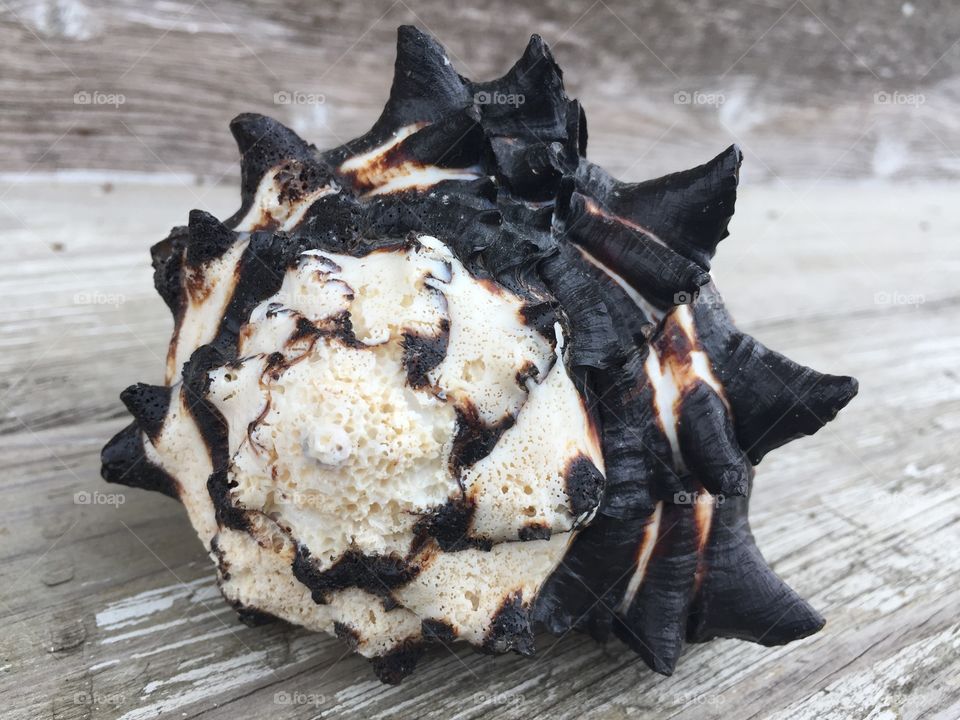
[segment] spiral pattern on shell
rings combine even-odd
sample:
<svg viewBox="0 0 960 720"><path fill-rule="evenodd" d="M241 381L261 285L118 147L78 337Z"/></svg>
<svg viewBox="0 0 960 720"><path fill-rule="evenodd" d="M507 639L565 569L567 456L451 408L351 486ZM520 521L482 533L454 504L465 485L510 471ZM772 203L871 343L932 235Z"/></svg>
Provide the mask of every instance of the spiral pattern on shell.
<svg viewBox="0 0 960 720"><path fill-rule="evenodd" d="M857 394L855 379L818 373L773 352L735 327L710 276L710 262L734 211L741 152L734 145L700 167L641 183L622 183L586 160L586 117L579 103L565 96L561 71L537 35L509 73L489 83L460 77L437 42L412 27L400 27L394 81L386 107L370 132L340 147L322 152L271 118L245 113L230 123L242 159L241 208L223 223L199 209L152 249L155 285L176 319L163 386L134 385L120 395L135 420L108 443L102 453L104 479L179 498L216 565L221 591L248 623L279 619L343 637L387 683L402 680L430 644L466 641L487 652L532 654L537 625L559 635L576 628L603 640L615 634L657 672L671 673L685 643L728 636L776 646L818 631L824 619L771 571L753 541L746 514L756 466L768 451L818 430Z"/></svg>

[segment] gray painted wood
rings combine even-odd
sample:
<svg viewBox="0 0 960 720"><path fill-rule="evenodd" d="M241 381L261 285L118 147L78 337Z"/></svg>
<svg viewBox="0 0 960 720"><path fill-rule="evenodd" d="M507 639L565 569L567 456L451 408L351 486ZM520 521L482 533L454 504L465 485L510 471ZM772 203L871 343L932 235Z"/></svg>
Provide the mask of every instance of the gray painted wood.
<svg viewBox="0 0 960 720"><path fill-rule="evenodd" d="M673 678L657 677L615 641L604 647L581 635L540 638L537 658L487 657L458 646L435 649L400 687L383 686L337 639L281 627L246 628L219 598L211 565L177 503L159 495L107 485L98 479L98 448L127 421L117 395L129 382L160 380L171 320L152 289L147 248L196 206L226 217L238 203L234 191L208 186L18 184L0 192L0 301L0 575L0 706L9 718L234 718L238 717L625 718L957 718L960 713L960 630L955 606L960 584L960 446L960 338L957 333L960 214L954 184L903 186L800 182L764 187L745 184L730 237L721 246L714 273L740 323L769 345L821 370L858 376L861 395L822 433L771 454L758 469L752 516L760 547L778 572L828 617L823 633L776 650L726 640L688 649Z"/></svg>
<svg viewBox="0 0 960 720"><path fill-rule="evenodd" d="M841 177L957 177L960 172L960 128L955 121L960 100L960 15L950 3L922 0L853 3L842 0L752 0L730 4L706 0L551 0L540 3L491 0L480 5L432 0L360 0L353 2L178 0L1 0L0 15L0 170L8 173L78 171L171 173L234 182L238 170L226 123L240 111L274 114L323 148L336 145L370 126L382 107L389 86L397 24L414 23L438 35L461 73L487 79L503 73L519 56L531 32L539 33L551 44L563 69L570 93L580 97L589 112L593 159L629 179L644 178L707 160L734 140L744 145L754 179ZM275 96L284 92L322 96L323 103L276 104Z"/></svg>

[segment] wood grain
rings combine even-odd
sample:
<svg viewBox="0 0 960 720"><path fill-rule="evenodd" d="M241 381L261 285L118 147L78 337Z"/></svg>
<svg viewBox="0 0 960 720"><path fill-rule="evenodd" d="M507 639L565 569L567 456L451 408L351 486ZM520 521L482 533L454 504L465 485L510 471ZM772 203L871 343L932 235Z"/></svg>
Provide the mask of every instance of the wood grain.
<svg viewBox="0 0 960 720"><path fill-rule="evenodd" d="M960 628L955 611L960 579L960 446L960 339L957 332L960 213L953 184L902 186L798 183L778 188L745 187L729 239L721 245L714 272L740 323L769 345L819 369L858 376L862 393L840 417L816 436L773 453L759 468L752 517L759 544L772 566L829 618L823 633L776 650L726 640L689 648L671 679L652 674L619 642L602 646L583 636L539 637L537 658L483 656L458 646L435 649L402 686L384 686L337 639L276 626L251 629L240 624L218 595L211 566L177 502L157 495L106 485L98 477L98 448L126 422L117 392L133 381L158 381L171 322L151 286L147 247L196 205L226 217L238 202L232 190L178 185L17 185L0 198L0 298L5 309L0 322L0 613L0 706L10 718L272 717L575 718L957 718L960 705Z"/></svg>
<svg viewBox="0 0 960 720"><path fill-rule="evenodd" d="M531 33L540 33L553 47L571 94L581 98L590 118L592 156L603 166L632 180L703 162L735 140L756 160L749 172L756 179L841 177L952 178L960 176L960 128L954 120L960 107L960 15L946 2L849 3L842 0L754 0L720 5L713 0L585 0L530 3L494 0L479 5L438 0L365 0L321 3L302 0L169 0L160 4L133 0L1 0L0 11L0 171L17 175L60 171L166 173L234 183L237 170L226 123L239 112L256 111L276 116L322 147L332 147L370 127L384 104L392 72L396 25L411 22L439 36L460 73L487 79L504 73L519 56ZM276 104L275 95L284 91L322 95L323 103Z"/></svg>

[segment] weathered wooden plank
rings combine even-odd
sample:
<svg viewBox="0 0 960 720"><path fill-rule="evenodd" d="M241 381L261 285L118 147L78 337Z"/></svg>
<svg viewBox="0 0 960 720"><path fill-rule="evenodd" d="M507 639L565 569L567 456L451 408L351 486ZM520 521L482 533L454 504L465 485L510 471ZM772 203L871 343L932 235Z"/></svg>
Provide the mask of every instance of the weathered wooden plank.
<svg viewBox="0 0 960 720"><path fill-rule="evenodd" d="M240 111L275 113L322 146L334 146L372 124L381 109L390 82L395 27L412 22L440 36L462 73L488 79L508 70L533 32L543 34L567 72L567 84L589 109L593 155L609 169L637 178L704 161L735 138L766 162L749 170L756 177L957 177L960 131L952 121L958 105L960 17L948 6L925 2L852 4L836 0L755 0L720 7L710 0L668 3L651 0L587 0L523 5L497 0L480 7L430 0L374 0L328 3L276 0L257 3L177 0L152 4L129 0L7 0L0 8L0 142L5 171L91 169L195 174L214 179L237 171L225 123ZM275 104L280 91L322 94L323 104Z"/></svg>
<svg viewBox="0 0 960 720"><path fill-rule="evenodd" d="M959 701L956 607L960 559L948 549L960 543L960 448L948 441L960 427L960 338L956 332L958 259L952 245L960 222L951 187L930 184L912 189L884 186L750 188L744 191L733 230L716 261L716 274L735 314L768 345L821 369L860 377L861 396L822 433L772 454L759 468L752 518L759 545L778 572L827 615L823 633L787 648L767 649L727 640L689 649L672 679L654 675L617 642L603 647L583 636L540 637L538 658L486 657L457 646L432 652L417 673L398 687L383 686L335 639L282 627L245 628L218 598L211 567L178 504L169 499L99 482L97 454L103 441L124 423L116 393L129 381L157 377L169 327L165 309L149 287L147 247L196 204L226 215L235 208L232 190L176 187L119 187L104 195L86 186L20 187L8 192L0 209L23 222L3 223L0 240L13 259L0 268L0 296L10 311L0 319L2 378L0 393L0 606L6 625L0 637L0 703L11 717L142 718L162 715L211 718L256 717L628 717L674 718L765 717L952 717ZM118 305L74 303L79 291L125 296ZM96 503L76 504L79 492L103 492Z"/></svg>

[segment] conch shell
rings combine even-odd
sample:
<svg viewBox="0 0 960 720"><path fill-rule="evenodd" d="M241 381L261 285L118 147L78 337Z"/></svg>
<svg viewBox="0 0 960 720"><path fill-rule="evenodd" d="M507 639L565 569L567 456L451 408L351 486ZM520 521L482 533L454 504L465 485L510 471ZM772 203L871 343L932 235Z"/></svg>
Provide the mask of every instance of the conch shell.
<svg viewBox="0 0 960 720"><path fill-rule="evenodd" d="M500 79L479 83L460 77L437 42L412 27L400 27L394 83L385 110L369 132L343 146L322 152L273 119L246 113L230 123L242 157L241 208L223 223L200 209L152 249L156 287L176 319L163 386L133 385L120 395L135 420L103 448L103 478L179 498L216 565L222 594L251 624L276 619L337 634L371 662L383 682L399 682L431 643L465 641L487 652L532 654L538 624L558 635L577 628L601 640L616 634L659 673L671 673L685 643L730 636L774 646L817 632L825 620L768 568L751 535L746 513L756 465L767 452L820 428L856 395L857 381L800 367L735 328L711 279L709 264L733 214L742 154L734 145L699 167L642 183L622 183L586 160L586 119L581 105L564 94L560 68L537 35L514 67Z"/></svg>

